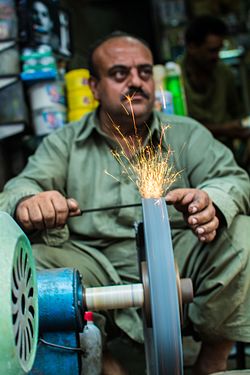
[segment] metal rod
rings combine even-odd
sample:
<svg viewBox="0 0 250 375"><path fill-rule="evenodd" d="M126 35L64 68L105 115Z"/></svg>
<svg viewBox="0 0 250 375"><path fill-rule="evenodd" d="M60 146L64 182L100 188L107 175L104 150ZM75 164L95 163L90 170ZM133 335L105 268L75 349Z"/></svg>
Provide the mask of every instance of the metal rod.
<svg viewBox="0 0 250 375"><path fill-rule="evenodd" d="M84 299L88 310L96 311L101 310L118 309L132 307L142 307L144 303L144 296L143 285L139 283L140 284L132 284L120 285L101 287L96 287L86 288L84 292Z"/></svg>
<svg viewBox="0 0 250 375"><path fill-rule="evenodd" d="M140 203L133 203L135 204L120 205L114 206L110 206L97 208L83 209L80 211L80 215L82 215L86 213L110 210L115 209L119 209L133 207L138 207L143 205ZM171 229L183 229L188 228L188 225L186 224L181 220L180 220L173 222L172 223L170 219L170 223Z"/></svg>
<svg viewBox="0 0 250 375"><path fill-rule="evenodd" d="M134 203L136 204L131 204L123 205L113 206L98 208L85 209L81 210L81 215L85 213L92 212L103 211L107 210L118 209L132 207L142 206L142 204L140 203Z"/></svg>

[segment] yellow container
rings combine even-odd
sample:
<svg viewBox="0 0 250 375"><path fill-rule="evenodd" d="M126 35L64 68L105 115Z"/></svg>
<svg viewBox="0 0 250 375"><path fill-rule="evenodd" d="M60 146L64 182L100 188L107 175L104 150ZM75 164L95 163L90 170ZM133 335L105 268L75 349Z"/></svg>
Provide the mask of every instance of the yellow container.
<svg viewBox="0 0 250 375"><path fill-rule="evenodd" d="M76 69L66 73L65 76L66 87L69 93L70 92L73 90L77 90L90 87L88 85L89 75L90 77L89 70L87 69Z"/></svg>
<svg viewBox="0 0 250 375"><path fill-rule="evenodd" d="M70 110L75 110L81 108L90 107L94 107L94 104L95 100L93 95L90 89L83 89L79 90L75 90L71 92L68 93L68 106Z"/></svg>
<svg viewBox="0 0 250 375"><path fill-rule="evenodd" d="M87 113L91 112L93 110L90 106L90 108L76 109L78 110L70 111L68 113L68 120L69 122L73 121L77 121L81 119L81 117Z"/></svg>

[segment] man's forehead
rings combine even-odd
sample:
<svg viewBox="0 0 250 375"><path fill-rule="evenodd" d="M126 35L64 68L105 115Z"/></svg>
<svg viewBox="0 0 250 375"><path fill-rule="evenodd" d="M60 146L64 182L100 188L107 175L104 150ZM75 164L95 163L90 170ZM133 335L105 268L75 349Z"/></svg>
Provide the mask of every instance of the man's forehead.
<svg viewBox="0 0 250 375"><path fill-rule="evenodd" d="M152 63L152 55L150 50L142 43L138 40L130 37L117 37L108 40L101 44L96 50L94 54L94 58L96 59L96 62L107 63L110 65L126 65L126 59L128 63L129 60L136 59L137 61L141 60L141 63Z"/></svg>

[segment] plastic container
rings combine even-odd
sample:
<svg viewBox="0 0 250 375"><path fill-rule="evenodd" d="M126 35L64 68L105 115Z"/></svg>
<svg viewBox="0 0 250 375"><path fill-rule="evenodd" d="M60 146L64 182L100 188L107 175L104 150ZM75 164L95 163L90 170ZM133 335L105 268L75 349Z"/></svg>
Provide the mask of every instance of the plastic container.
<svg viewBox="0 0 250 375"><path fill-rule="evenodd" d="M61 108L56 108L56 106L54 107L48 108L44 108L33 112L32 115L32 120L34 132L37 135L45 135L50 133L58 129L63 127L66 123L66 109L62 110Z"/></svg>
<svg viewBox="0 0 250 375"><path fill-rule="evenodd" d="M173 97L171 93L171 92L164 90L156 90L155 93L155 109L159 110L160 111L169 115L174 114Z"/></svg>
<svg viewBox="0 0 250 375"><path fill-rule="evenodd" d="M173 99L174 114L179 115L187 115L187 110L185 94L182 80L181 69L179 65L173 62L169 62L165 65L166 71L166 76L164 80L164 89L171 92Z"/></svg>
<svg viewBox="0 0 250 375"><path fill-rule="evenodd" d="M155 89L158 90L163 89L164 85L164 81L166 76L166 71L165 66L160 64L157 64L153 66L153 74L155 85Z"/></svg>
<svg viewBox="0 0 250 375"><path fill-rule="evenodd" d="M101 333L98 327L94 324L93 317L93 313L88 311L84 313L84 318L86 321L86 325L85 325L82 333L80 333L80 347L86 352L81 357L82 366L81 367L81 375L100 375L102 370L102 342Z"/></svg>
<svg viewBox="0 0 250 375"><path fill-rule="evenodd" d="M65 110L65 101L64 87L62 82L42 82L44 83L39 83L31 86L29 92L31 107L33 111L44 108L57 106L57 108L62 108L60 109Z"/></svg>
<svg viewBox="0 0 250 375"><path fill-rule="evenodd" d="M84 115L94 110L92 109L94 108L81 108L83 109L79 109L71 111L68 112L68 120L69 122L73 121L77 121L81 119Z"/></svg>
<svg viewBox="0 0 250 375"><path fill-rule="evenodd" d="M90 76L89 71L88 69L74 69L76 70L69 71L69 72L65 74L65 78L66 86L68 91L77 90L87 88L89 88L88 84L89 76Z"/></svg>
<svg viewBox="0 0 250 375"><path fill-rule="evenodd" d="M164 83L166 76L166 70L164 65L158 64L153 66L153 74L155 85L155 103L154 107L158 110L167 114L174 114L173 99L172 93L171 92L164 89Z"/></svg>
<svg viewBox="0 0 250 375"><path fill-rule="evenodd" d="M43 80L52 78L55 79L57 74L57 67L56 60L53 54L51 47L46 45L41 45L34 49L32 48L24 48L21 55L22 67L22 71L21 76L22 80L34 80L43 79ZM39 76L40 72L42 74ZM53 72L53 77L51 75Z"/></svg>
<svg viewBox="0 0 250 375"><path fill-rule="evenodd" d="M69 110L75 110L80 108L84 108L93 109L95 106L95 101L92 93L91 91L88 87L80 90L75 90L71 92L68 92L67 99L68 97L68 104Z"/></svg>

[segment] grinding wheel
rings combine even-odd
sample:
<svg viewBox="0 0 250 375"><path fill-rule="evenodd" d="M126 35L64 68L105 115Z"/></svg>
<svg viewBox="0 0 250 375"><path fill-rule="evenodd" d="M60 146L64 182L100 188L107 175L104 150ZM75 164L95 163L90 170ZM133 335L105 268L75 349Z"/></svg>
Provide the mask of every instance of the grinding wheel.
<svg viewBox="0 0 250 375"><path fill-rule="evenodd" d="M29 241L21 229L9 215L4 212L0 212L0 299L1 303L0 314L0 330L1 334L0 343L0 348L1 352L0 359L0 374L9 375L17 375L27 373L31 370L34 360L36 352L38 336L38 299L35 266Z"/></svg>
<svg viewBox="0 0 250 375"><path fill-rule="evenodd" d="M161 198L159 199L142 199L143 213L144 241L145 260L147 264L152 326L146 321L144 321L144 329L147 365L147 373L151 375L179 375L183 374L183 360L181 334L178 295L174 260L168 214L165 200Z"/></svg>

